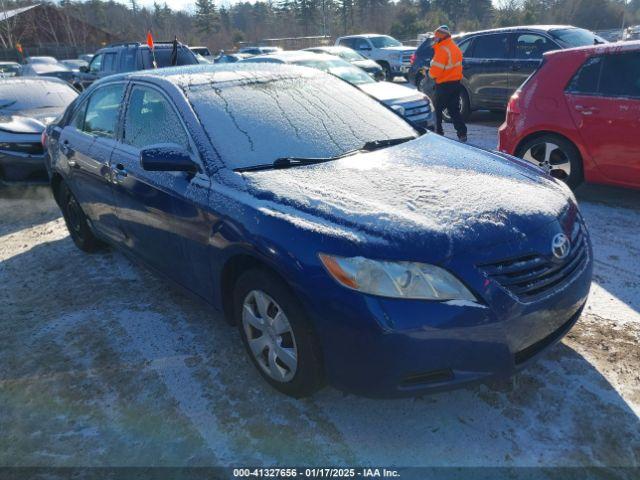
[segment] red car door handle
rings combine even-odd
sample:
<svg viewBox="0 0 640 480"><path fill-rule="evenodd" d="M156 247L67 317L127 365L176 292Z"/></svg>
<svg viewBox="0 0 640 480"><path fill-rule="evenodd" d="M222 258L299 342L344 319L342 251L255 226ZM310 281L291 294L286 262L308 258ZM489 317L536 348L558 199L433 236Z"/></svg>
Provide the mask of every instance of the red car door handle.
<svg viewBox="0 0 640 480"><path fill-rule="evenodd" d="M574 109L584 115L591 115L591 114L599 112L599 110L597 107L593 107L580 105L575 105Z"/></svg>

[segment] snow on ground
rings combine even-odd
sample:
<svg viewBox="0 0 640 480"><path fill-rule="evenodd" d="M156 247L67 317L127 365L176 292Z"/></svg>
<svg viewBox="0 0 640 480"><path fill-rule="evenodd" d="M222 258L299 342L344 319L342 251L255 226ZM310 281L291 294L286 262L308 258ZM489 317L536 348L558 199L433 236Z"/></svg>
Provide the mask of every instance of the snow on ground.
<svg viewBox="0 0 640 480"><path fill-rule="evenodd" d="M116 466L123 465L317 465L339 464L563 466L640 466L640 248L637 240L640 218L639 195L624 207L588 189L577 195L593 238L595 259L594 291L581 319L565 340L513 380L413 399L373 400L345 395L328 387L313 398L298 401L286 398L266 386L243 353L238 333L209 309L111 250L90 256L75 249L47 189L28 189L22 198L0 198L0 465ZM495 124L487 131L472 124L470 138L490 144L495 141Z"/></svg>

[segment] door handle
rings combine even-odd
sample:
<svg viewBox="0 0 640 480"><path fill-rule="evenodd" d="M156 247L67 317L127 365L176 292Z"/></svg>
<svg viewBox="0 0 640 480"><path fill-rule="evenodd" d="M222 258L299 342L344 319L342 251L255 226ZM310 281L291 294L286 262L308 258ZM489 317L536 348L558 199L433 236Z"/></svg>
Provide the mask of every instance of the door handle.
<svg viewBox="0 0 640 480"><path fill-rule="evenodd" d="M113 183L117 183L115 184L121 183L123 179L127 177L128 173L123 164L119 163L112 169L113 177Z"/></svg>
<svg viewBox="0 0 640 480"><path fill-rule="evenodd" d="M74 150L69 146L69 144L68 140L64 140L66 141L63 141L60 148L62 152L65 156L69 156L73 154ZM69 164L73 167L70 160Z"/></svg>
<svg viewBox="0 0 640 480"><path fill-rule="evenodd" d="M584 115L588 116L593 114L594 113L598 113L600 110L596 107L592 107L580 105L575 105L574 109L583 115Z"/></svg>

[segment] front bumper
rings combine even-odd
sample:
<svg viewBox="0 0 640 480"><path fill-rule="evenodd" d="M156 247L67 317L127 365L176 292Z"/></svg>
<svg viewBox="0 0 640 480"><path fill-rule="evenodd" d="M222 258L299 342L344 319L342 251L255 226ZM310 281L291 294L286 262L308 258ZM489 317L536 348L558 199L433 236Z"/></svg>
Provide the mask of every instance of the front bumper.
<svg viewBox="0 0 640 480"><path fill-rule="evenodd" d="M516 299L499 285L489 281L479 272L473 272L477 279L463 278L481 300L477 304L393 299L360 294L332 284L315 278L314 299L306 298L305 303L317 328L323 351L325 369L329 383L342 390L372 397L389 397L410 396L450 389L495 378L506 378L533 361L565 335L577 321L588 297L592 273L592 256L589 243L587 260L584 267L572 278L545 297L534 302L524 303ZM461 271L452 264L451 271Z"/></svg>
<svg viewBox="0 0 640 480"><path fill-rule="evenodd" d="M11 182L23 182L44 183L48 183L48 177L45 165L45 154L34 155L11 152L0 151L0 181Z"/></svg>

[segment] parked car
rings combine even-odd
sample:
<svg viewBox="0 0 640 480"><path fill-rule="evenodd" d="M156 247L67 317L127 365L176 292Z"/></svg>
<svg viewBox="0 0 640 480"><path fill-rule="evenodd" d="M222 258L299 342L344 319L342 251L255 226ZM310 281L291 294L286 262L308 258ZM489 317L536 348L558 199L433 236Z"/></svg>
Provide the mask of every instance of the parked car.
<svg viewBox="0 0 640 480"><path fill-rule="evenodd" d="M94 54L81 54L83 55L79 55L78 59L83 60L89 64L94 56Z"/></svg>
<svg viewBox="0 0 640 480"><path fill-rule="evenodd" d="M314 47L303 50L315 53L322 53L337 56L348 62L354 66L363 70L371 76L377 81L381 81L385 80L385 73L381 66L376 62L364 57L350 48L346 47L327 46L323 47Z"/></svg>
<svg viewBox="0 0 640 480"><path fill-rule="evenodd" d="M518 156L547 170L558 170L572 188L584 181L640 188L640 65L640 41L585 47L546 54L543 65L512 97L508 106L506 119L499 132L499 150Z"/></svg>
<svg viewBox="0 0 640 480"><path fill-rule="evenodd" d="M517 88L539 67L544 53L548 51L602 43L607 43L604 39L587 30L570 26L521 26L495 29L475 32L459 36L456 41L464 55L463 68L464 77L462 82L464 87L460 100L460 109L462 114L466 119L472 110L485 109L501 111L505 110L510 97ZM428 65L433 53L426 45L423 49L419 48L413 63ZM429 95L433 89L432 79L420 76L415 79L420 80L419 89Z"/></svg>
<svg viewBox="0 0 640 480"><path fill-rule="evenodd" d="M0 80L0 182L27 181L46 181L48 177L45 168L44 157L45 153L40 138L46 126L63 113L66 108L77 96L77 92L64 81L53 78L14 77Z"/></svg>
<svg viewBox="0 0 640 480"><path fill-rule="evenodd" d="M632 26L625 29L623 35L622 40L625 41L640 40L640 25L635 25L637 26Z"/></svg>
<svg viewBox="0 0 640 480"><path fill-rule="evenodd" d="M407 76L410 66L410 61L411 55L416 51L415 47L408 47L392 37L386 35L370 34L363 34L361 35L353 35L340 37L336 39L335 45L351 48L365 57L375 61L382 67L385 72L386 79L391 80L397 76Z"/></svg>
<svg viewBox="0 0 640 480"><path fill-rule="evenodd" d="M4 78L17 76L21 75L22 71L22 66L16 62L0 62L0 78Z"/></svg>
<svg viewBox="0 0 640 480"><path fill-rule="evenodd" d="M39 76L54 77L65 81L70 84L74 84L76 78L73 72L65 65L56 61L55 63L45 62L41 62L29 63L22 66L21 72L21 76Z"/></svg>
<svg viewBox="0 0 640 480"><path fill-rule="evenodd" d="M273 46L251 46L249 47L244 47L239 49L237 53L252 55L260 55L273 53L277 53L283 51L282 48Z"/></svg>
<svg viewBox="0 0 640 480"><path fill-rule="evenodd" d="M51 64L55 64L59 63L57 59L55 57L49 56L31 56L25 58L24 63L27 64L44 63Z"/></svg>
<svg viewBox="0 0 640 480"><path fill-rule="evenodd" d="M566 186L524 162L457 143L431 133L422 135L407 122L351 85L321 71L290 66L249 63L228 66L198 66L106 77L83 93L59 122L46 130L52 170L51 185L74 243L82 250L95 251L104 242L114 245L203 298L237 325L248 355L264 379L286 395L307 396L327 382L343 390L369 395L414 395L508 375L527 365L566 334L582 312L591 284L592 258L590 238L573 198ZM234 374L253 379L237 364Z"/></svg>
<svg viewBox="0 0 640 480"><path fill-rule="evenodd" d="M153 51L145 44L134 42L128 43L117 43L98 50L87 67L81 68L75 83L77 89L82 90L86 88L96 80L117 73L150 69L154 69L154 58L157 68L172 66L171 61L173 42L155 42ZM177 65L191 65L199 63L193 52L186 45L178 44Z"/></svg>
<svg viewBox="0 0 640 480"><path fill-rule="evenodd" d="M243 63L276 63L297 65L319 69L332 74L352 84L397 112L415 125L420 127L433 129L435 120L433 107L428 97L421 93L407 87L389 82L377 82L362 70L335 56L331 55L313 53L302 51L286 51L275 54L256 56L243 60Z"/></svg>
<svg viewBox="0 0 640 480"><path fill-rule="evenodd" d="M213 56L208 48L203 46L190 46L189 48L194 54L199 55L203 57L208 61L213 64Z"/></svg>
<svg viewBox="0 0 640 480"><path fill-rule="evenodd" d="M194 54L196 58L198 64L209 64L214 63L198 53L194 52Z"/></svg>
<svg viewBox="0 0 640 480"><path fill-rule="evenodd" d="M89 63L81 59L67 59L65 60L61 60L60 62L68 68L75 73L79 72L81 67L87 67Z"/></svg>
<svg viewBox="0 0 640 480"><path fill-rule="evenodd" d="M222 53L214 59L214 63L218 64L231 63L235 63L244 59L252 57L253 55L245 53Z"/></svg>

